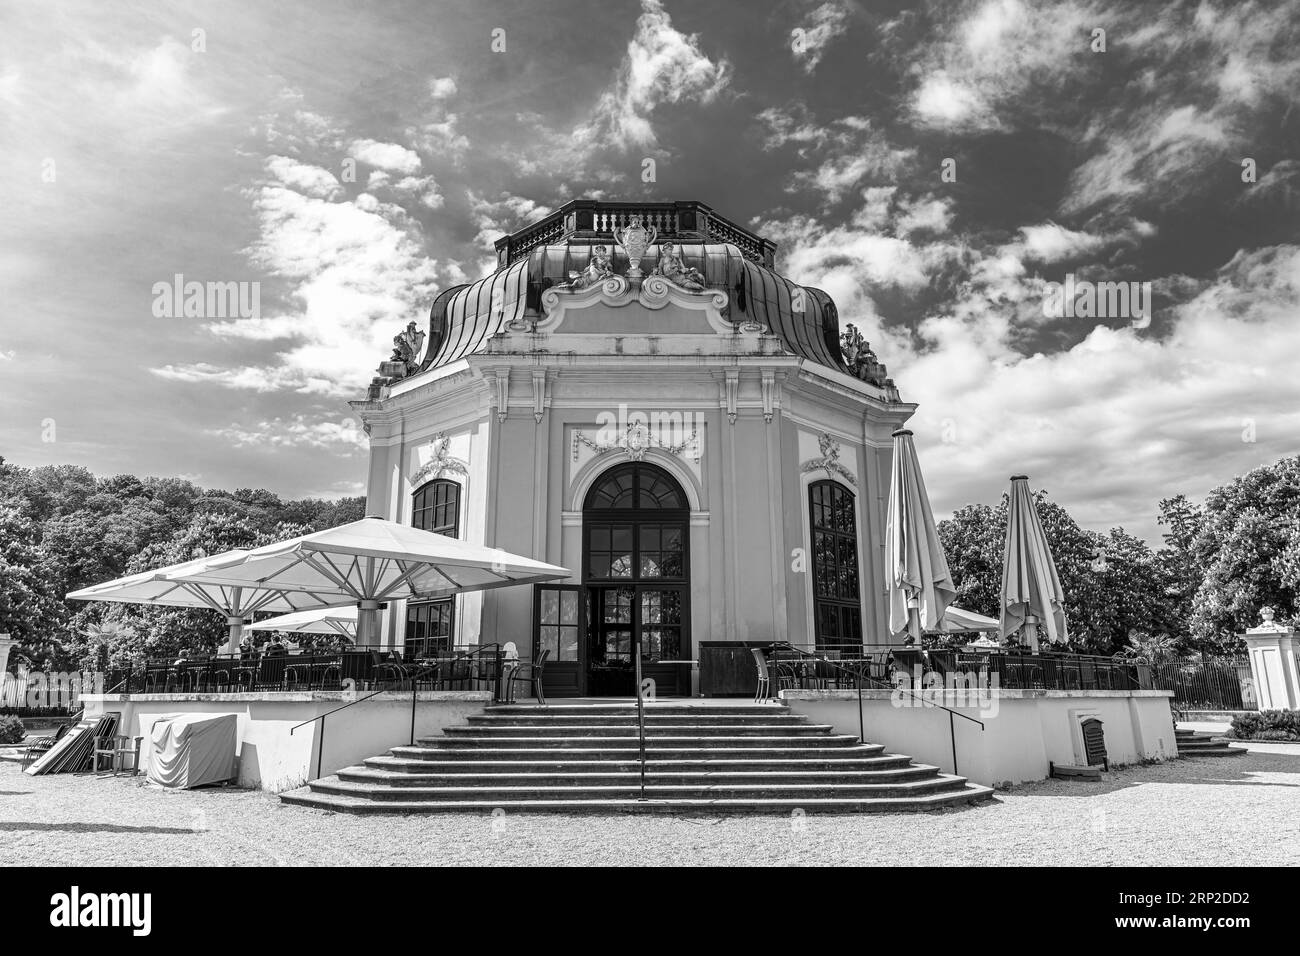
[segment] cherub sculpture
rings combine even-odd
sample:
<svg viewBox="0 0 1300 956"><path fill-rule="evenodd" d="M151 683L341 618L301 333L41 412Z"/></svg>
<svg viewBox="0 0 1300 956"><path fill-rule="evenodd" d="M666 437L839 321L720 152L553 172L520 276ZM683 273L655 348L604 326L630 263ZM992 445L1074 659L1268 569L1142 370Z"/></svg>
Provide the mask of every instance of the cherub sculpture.
<svg viewBox="0 0 1300 956"><path fill-rule="evenodd" d="M590 261L582 272L570 272L568 282L563 284L563 288L575 291L595 285L615 275L612 269L612 262L607 246L603 245L594 246Z"/></svg>

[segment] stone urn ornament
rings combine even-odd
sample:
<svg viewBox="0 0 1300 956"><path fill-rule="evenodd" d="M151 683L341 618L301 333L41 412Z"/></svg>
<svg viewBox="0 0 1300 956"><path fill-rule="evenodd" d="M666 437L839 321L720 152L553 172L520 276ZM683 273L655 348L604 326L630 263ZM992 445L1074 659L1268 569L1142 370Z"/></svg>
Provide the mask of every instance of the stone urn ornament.
<svg viewBox="0 0 1300 956"><path fill-rule="evenodd" d="M629 267L626 277L630 280L638 280L643 278L639 263L657 235L657 229L644 226L639 216L633 216L626 227L614 231L615 238L626 250L629 260Z"/></svg>

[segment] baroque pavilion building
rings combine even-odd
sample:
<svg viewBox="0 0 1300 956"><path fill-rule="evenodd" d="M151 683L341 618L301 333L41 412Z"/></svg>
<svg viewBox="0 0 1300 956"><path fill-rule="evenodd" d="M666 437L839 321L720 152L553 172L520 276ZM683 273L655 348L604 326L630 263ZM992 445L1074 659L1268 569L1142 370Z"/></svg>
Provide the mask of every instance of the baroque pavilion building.
<svg viewBox="0 0 1300 956"><path fill-rule="evenodd" d="M575 200L529 227L497 240L497 271L475 283L446 289L432 303L427 332L408 325L362 401L352 402L370 439L367 499L372 514L567 567L573 574L566 582L469 594L434 602L394 602L385 613L384 642L416 654L463 645L513 642L525 660L549 651L545 680L548 696L632 695L634 652L661 696L717 692L727 681L718 662L749 657L744 647L780 640L827 649L889 642L883 554L892 434L913 412L852 325L842 334L836 305L824 291L798 285L774 271L775 245L695 202L631 203Z"/></svg>

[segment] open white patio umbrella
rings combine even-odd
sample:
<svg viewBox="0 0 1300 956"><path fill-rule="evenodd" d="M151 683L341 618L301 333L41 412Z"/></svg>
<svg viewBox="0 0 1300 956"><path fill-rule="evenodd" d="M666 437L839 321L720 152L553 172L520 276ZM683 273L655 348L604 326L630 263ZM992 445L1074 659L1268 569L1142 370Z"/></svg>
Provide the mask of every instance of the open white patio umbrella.
<svg viewBox="0 0 1300 956"><path fill-rule="evenodd" d="M1026 475L1011 476L1001 602L1001 634L1002 638L1028 630L1031 647L1036 651L1038 647L1037 624L1043 627L1050 642L1060 642L1066 640L1065 597Z"/></svg>
<svg viewBox="0 0 1300 956"><path fill-rule="evenodd" d="M289 633L315 633L340 634L349 637L355 637L356 632L358 609L354 604L339 607L323 608L275 616L246 626L250 630L279 631Z"/></svg>
<svg viewBox="0 0 1300 956"><path fill-rule="evenodd" d="M922 477L910 430L901 429L894 432L893 458L886 526L886 570L890 599L889 627L892 635L908 632L919 642L922 631L937 628L956 592L946 561Z"/></svg>
<svg viewBox="0 0 1300 956"><path fill-rule="evenodd" d="M372 516L347 524L254 549L244 554L213 562L203 569L203 580L215 584L272 588L288 593L318 593L324 590L347 594L358 607L357 640L359 646L373 646L379 638L379 604L395 599L434 598L460 593L570 577L569 570L496 549L470 543Z"/></svg>
<svg viewBox="0 0 1300 956"><path fill-rule="evenodd" d="M236 583L230 584L201 580L204 570L214 563L241 559L251 552L237 549L123 577L72 592L66 596L71 600L91 600L159 606L212 609L225 615L230 629L227 650L233 652L238 646L245 621L255 612L290 612L339 604L350 600L350 595L334 588L287 593L277 588Z"/></svg>

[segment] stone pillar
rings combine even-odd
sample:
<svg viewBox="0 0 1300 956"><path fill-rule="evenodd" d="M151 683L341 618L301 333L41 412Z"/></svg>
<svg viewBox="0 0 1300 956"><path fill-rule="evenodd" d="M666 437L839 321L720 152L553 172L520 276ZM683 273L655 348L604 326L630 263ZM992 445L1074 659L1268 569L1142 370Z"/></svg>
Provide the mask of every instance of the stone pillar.
<svg viewBox="0 0 1300 956"><path fill-rule="evenodd" d="M0 703L3 703L5 687L9 680L7 666L11 650L18 642L7 633L0 633Z"/></svg>
<svg viewBox="0 0 1300 956"><path fill-rule="evenodd" d="M1246 642L1260 710L1300 709L1300 632L1275 622L1273 609L1266 607L1261 610L1263 621L1260 625L1247 631L1243 637Z"/></svg>

